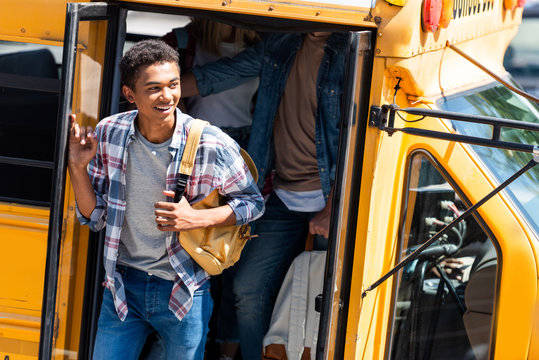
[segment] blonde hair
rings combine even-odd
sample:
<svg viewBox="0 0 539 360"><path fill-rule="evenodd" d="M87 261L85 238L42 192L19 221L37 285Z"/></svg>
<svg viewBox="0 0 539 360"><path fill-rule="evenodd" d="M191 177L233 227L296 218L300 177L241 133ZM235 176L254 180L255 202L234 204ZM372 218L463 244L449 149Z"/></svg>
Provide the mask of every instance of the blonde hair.
<svg viewBox="0 0 539 360"><path fill-rule="evenodd" d="M203 18L197 18L193 20L192 24L197 41L203 49L218 56L221 56L220 50L221 36L222 28L227 25L222 23ZM253 45L261 39L255 31L232 26L232 30L237 53L244 47Z"/></svg>

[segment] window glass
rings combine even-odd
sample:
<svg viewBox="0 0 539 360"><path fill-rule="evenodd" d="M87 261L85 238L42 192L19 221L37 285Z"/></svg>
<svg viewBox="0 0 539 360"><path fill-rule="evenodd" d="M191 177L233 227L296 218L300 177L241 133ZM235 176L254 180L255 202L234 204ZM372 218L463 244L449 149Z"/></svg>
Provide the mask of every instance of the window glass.
<svg viewBox="0 0 539 360"><path fill-rule="evenodd" d="M498 261L496 252L492 242L472 216L459 223L448 233L429 247L415 260L404 267L398 279L392 333L390 358L395 360L418 359L488 359L495 294L496 273ZM404 258L461 214L466 208L455 191L424 153L415 153L410 162L403 223L400 238L400 255Z"/></svg>
<svg viewBox="0 0 539 360"><path fill-rule="evenodd" d="M498 83L494 83L488 86L465 93L443 99L438 102L438 106L444 110L470 114L481 115L510 119L534 123L539 123L539 107L511 91ZM539 167L535 167L527 172L515 181L504 190L508 193L535 230L539 235L539 189L537 185L539 181ZM481 160L490 170L492 175L501 183L512 175L532 159L532 155L528 153L472 145L472 149L477 153ZM503 129L499 140L535 145L539 144L539 133L517 129ZM462 134L487 138L491 138L492 132L490 125L467 123L453 120L453 127Z"/></svg>
<svg viewBox="0 0 539 360"><path fill-rule="evenodd" d="M2 177L0 185L0 200L44 204L49 204L52 178L52 166L45 163L54 161L55 132L57 116L60 86L59 76L62 47L0 41L0 156L4 158L0 162L0 173L9 175Z"/></svg>
<svg viewBox="0 0 539 360"><path fill-rule="evenodd" d="M522 22L517 33L509 45L504 58L504 66L525 90L539 97L539 43L533 34L539 33L539 2L530 2L524 7Z"/></svg>

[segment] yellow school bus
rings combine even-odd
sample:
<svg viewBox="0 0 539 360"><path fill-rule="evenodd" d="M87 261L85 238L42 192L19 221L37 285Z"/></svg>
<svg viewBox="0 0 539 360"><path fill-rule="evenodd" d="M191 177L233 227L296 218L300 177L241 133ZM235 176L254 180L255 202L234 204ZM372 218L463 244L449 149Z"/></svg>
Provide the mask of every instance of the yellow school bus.
<svg viewBox="0 0 539 360"><path fill-rule="evenodd" d="M94 125L101 119L122 109L117 63L124 50L136 39L159 36L196 15L263 32L339 31L348 33L347 78L342 97L339 150L324 287L319 302L320 321L314 354L321 359L539 359L537 320L539 240L539 170L532 167L539 160L537 100L524 94L503 67L504 52L521 22L522 0L143 0L95 2L54 0L0 0L0 359L85 359L91 357L102 288L102 237L79 225L75 215L75 202L66 171L67 115L74 112L84 124Z"/></svg>

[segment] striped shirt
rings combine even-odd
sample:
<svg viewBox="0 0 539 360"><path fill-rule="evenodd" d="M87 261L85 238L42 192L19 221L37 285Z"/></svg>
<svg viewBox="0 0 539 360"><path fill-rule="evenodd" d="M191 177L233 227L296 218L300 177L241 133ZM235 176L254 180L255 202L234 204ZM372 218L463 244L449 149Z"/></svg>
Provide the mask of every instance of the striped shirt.
<svg viewBox="0 0 539 360"><path fill-rule="evenodd" d="M112 293L117 313L122 322L126 317L128 311L124 286L120 273L115 270L121 231L126 209L126 168L128 153L127 148L136 135L134 121L137 115L137 110L114 115L104 119L98 124L95 130L99 143L96 155L87 168L96 195L97 203L89 219L84 217L77 208L77 215L81 224L89 226L91 230L98 231L105 228L104 262L106 277L104 284ZM201 137L192 174L187 184L184 196L192 204L202 200L215 189L228 198L228 204L234 212L237 225L245 224L261 216L264 210L264 203L257 186L240 154L238 145L227 135L214 126L206 126ZM174 232L170 232L165 240L171 266L177 274L169 301L169 308L180 321L191 308L193 294L210 276L195 262L181 246ZM175 190L181 160L192 118L176 109L176 126L169 149L172 159L167 169L166 190Z"/></svg>

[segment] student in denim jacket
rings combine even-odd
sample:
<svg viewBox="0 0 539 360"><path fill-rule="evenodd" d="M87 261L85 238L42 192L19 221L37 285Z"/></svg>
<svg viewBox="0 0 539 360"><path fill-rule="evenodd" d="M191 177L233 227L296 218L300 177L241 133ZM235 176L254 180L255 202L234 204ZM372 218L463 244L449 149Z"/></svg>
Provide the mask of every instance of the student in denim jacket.
<svg viewBox="0 0 539 360"><path fill-rule="evenodd" d="M202 96L219 92L234 86L253 76L259 76L260 82L248 150L258 169L260 189L272 179L272 190L266 203L266 212L254 225L254 233L259 236L251 240L239 261L234 285L241 348L243 359L260 359L263 337L268 329L274 301L286 272L292 261L304 248L307 232L315 233L315 249L326 249L329 230L332 190L335 174L345 70L345 58L349 35L340 33L318 33L296 34L273 34L266 37L259 43L232 58L228 58L200 67L193 67L192 72L182 76L182 90L185 96L198 93Z"/></svg>

